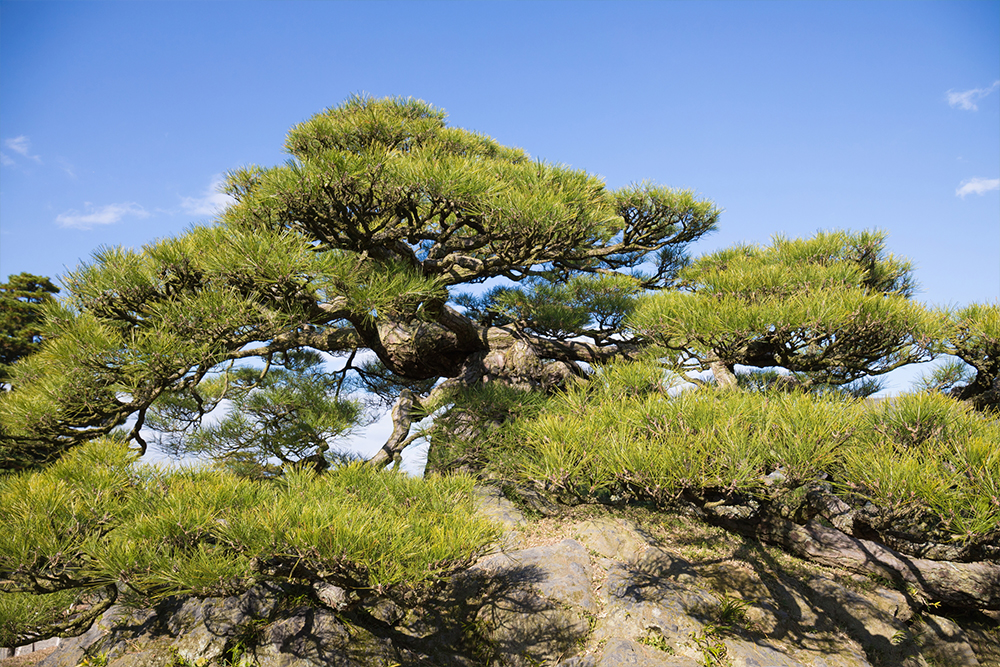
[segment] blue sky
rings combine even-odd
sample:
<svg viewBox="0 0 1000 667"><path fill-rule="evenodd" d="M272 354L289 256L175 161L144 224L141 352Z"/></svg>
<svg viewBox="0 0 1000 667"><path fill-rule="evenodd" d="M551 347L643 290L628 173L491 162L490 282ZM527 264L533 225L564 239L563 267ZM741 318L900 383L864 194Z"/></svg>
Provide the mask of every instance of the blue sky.
<svg viewBox="0 0 1000 667"><path fill-rule="evenodd" d="M601 174L612 188L643 180L693 189L724 208L720 231L693 249L705 252L740 241L765 243L775 233L804 237L820 229L886 229L894 252L914 260L926 303L957 305L1000 298L1000 2L743 2L0 2L0 278L23 271L58 277L103 245L138 246L210 219L221 198L211 189L223 172L250 163L271 165L285 159L281 144L289 127L355 93L418 97L447 110L451 124L485 133L538 157Z"/></svg>

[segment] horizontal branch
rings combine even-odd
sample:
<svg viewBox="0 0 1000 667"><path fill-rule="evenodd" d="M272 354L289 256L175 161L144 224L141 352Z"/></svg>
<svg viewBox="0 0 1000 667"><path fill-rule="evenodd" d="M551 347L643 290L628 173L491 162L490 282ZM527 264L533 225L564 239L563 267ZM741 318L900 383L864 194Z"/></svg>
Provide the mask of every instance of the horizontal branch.
<svg viewBox="0 0 1000 667"><path fill-rule="evenodd" d="M306 347L329 352L353 350L364 345L363 340L352 326L319 331L309 330L291 332L277 336L269 343L259 347L243 349L227 355L227 359L243 359L253 357L262 357L278 352L282 352L301 347Z"/></svg>

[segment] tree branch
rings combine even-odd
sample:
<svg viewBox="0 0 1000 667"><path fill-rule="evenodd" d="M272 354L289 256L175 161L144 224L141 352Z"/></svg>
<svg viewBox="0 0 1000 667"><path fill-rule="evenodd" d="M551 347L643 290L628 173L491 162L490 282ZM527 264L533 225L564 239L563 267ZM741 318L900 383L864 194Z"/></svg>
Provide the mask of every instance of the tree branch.
<svg viewBox="0 0 1000 667"><path fill-rule="evenodd" d="M404 387L391 412L391 417L393 424L393 430L388 440L373 457L369 459L368 463L374 466L384 466L395 460L405 447L412 443L415 437L408 437L412 422L415 399L411 390Z"/></svg>

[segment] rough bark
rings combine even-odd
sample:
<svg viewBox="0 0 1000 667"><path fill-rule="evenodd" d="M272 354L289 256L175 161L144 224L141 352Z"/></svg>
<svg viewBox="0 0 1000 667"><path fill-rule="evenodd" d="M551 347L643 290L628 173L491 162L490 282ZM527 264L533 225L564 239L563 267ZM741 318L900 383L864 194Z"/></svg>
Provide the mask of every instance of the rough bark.
<svg viewBox="0 0 1000 667"><path fill-rule="evenodd" d="M705 508L712 521L736 532L778 545L795 554L815 562L864 574L873 574L913 587L933 602L939 602L950 607L995 610L1000 610L1000 563L990 562L958 563L909 557L872 541L852 537L835 528L825 526L812 519L803 526L777 516L765 515L756 520L740 520L716 508Z"/></svg>
<svg viewBox="0 0 1000 667"><path fill-rule="evenodd" d="M990 378L981 379L985 373L980 369L975 381L953 392L958 400L968 402L977 410L984 411L990 409L996 409L1000 404L1000 376L993 377L991 382Z"/></svg>
<svg viewBox="0 0 1000 667"><path fill-rule="evenodd" d="M367 463L377 466L384 466L393 461L397 462L404 448L412 442L413 438L409 437L409 432L412 424L415 401L413 394L409 389L403 388L391 412L391 417L393 424L393 430L388 440Z"/></svg>
<svg viewBox="0 0 1000 667"><path fill-rule="evenodd" d="M385 365L400 376L416 379L439 377L448 378L433 391L433 395L461 387L471 387L481 383L497 383L523 390L548 391L564 384L567 378L584 374L577 361L594 363L632 352L634 347L623 342L601 346L579 341L552 341L525 335L509 327L482 327L450 308L444 307L436 321L385 322L365 329L360 333ZM368 463L385 466L416 438L409 435L414 409L435 402L404 389L392 410L393 432L385 444Z"/></svg>
<svg viewBox="0 0 1000 667"><path fill-rule="evenodd" d="M721 389L729 389L737 387L737 380L732 368L721 360L713 351L706 359L717 385Z"/></svg>

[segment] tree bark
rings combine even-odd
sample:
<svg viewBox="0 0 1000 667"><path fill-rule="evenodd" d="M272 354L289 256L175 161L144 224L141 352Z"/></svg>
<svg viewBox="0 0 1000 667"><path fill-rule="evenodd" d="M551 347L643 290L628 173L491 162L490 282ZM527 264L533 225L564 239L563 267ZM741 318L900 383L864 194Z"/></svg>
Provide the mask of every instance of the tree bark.
<svg viewBox="0 0 1000 667"><path fill-rule="evenodd" d="M732 368L721 360L714 351L707 356L706 360L719 388L722 389L732 389L737 387L737 380Z"/></svg>
<svg viewBox="0 0 1000 667"><path fill-rule="evenodd" d="M409 437L409 432L412 424L413 412L415 405L415 398L409 389L403 388L391 412L391 417L393 424L393 430L388 440L367 463L376 466L385 466L392 462L398 463L402 450L412 442L414 438Z"/></svg>
<svg viewBox="0 0 1000 667"><path fill-rule="evenodd" d="M984 374L984 370L978 370L976 380L953 393L958 400L971 404L976 410L985 411L1000 405L1000 376L980 380Z"/></svg>
<svg viewBox="0 0 1000 667"><path fill-rule="evenodd" d="M778 545L799 556L825 565L847 569L858 573L882 576L901 584L913 586L931 601L939 602L950 607L995 610L1000 610L1000 563L992 562L959 563L908 557L880 544L848 535L835 528L825 526L813 520L803 525L775 516L764 516L756 521L735 519L706 508L712 521L732 531Z"/></svg>
<svg viewBox="0 0 1000 667"><path fill-rule="evenodd" d="M541 342L503 327L476 328L478 349L468 351L470 336L454 334L457 326L447 327L421 322L413 326L399 323L379 327L380 343L386 356L379 354L381 360L397 373L410 377L428 372L450 378L433 390L431 397L448 390L488 383L496 383L527 391L549 391L564 384L570 376L583 376L583 370L574 362L578 359L599 361L605 348L584 343L561 343ZM409 390L404 389L392 410L393 431L386 443L369 461L372 465L386 465L397 457L416 438L409 435L414 409L423 402ZM452 312L451 317L462 317L470 328L475 327L470 320ZM620 352L625 346L612 345L613 353Z"/></svg>

